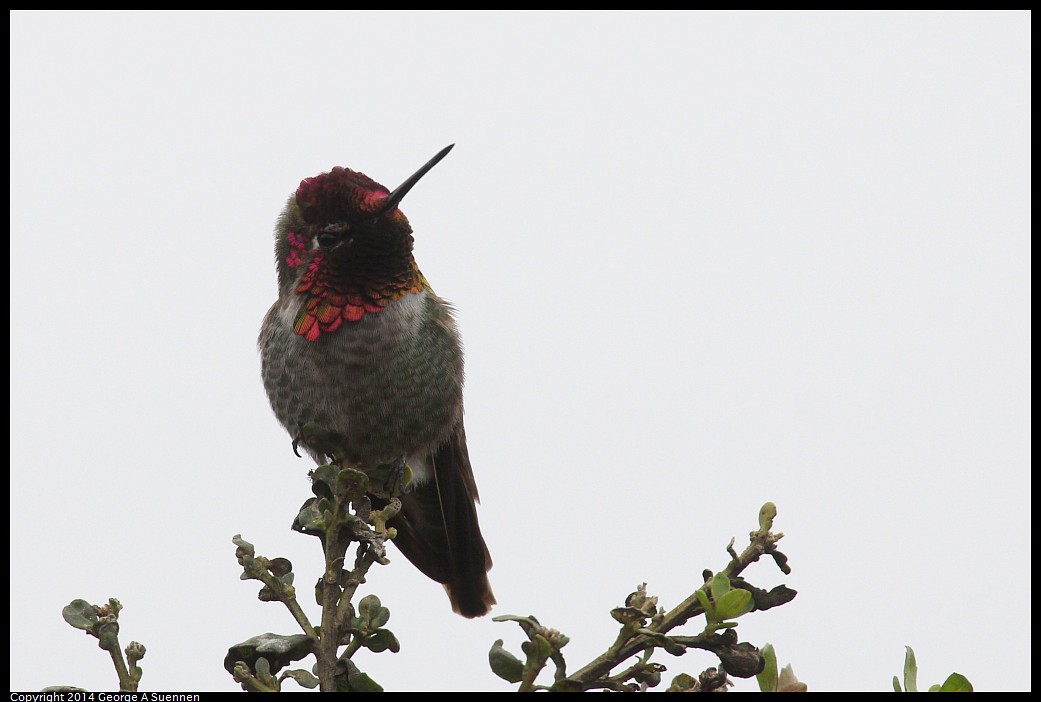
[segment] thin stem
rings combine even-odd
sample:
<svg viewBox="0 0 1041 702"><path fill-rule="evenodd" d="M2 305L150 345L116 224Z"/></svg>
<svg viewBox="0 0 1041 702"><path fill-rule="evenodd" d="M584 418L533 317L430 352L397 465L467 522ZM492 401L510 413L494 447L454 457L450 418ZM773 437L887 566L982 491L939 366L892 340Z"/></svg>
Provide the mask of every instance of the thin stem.
<svg viewBox="0 0 1041 702"><path fill-rule="evenodd" d="M653 639L641 634L637 634L628 638L625 642L617 641L604 653L598 656L585 666L571 675L569 679L585 684L590 683L597 683L615 667L628 658L653 644ZM751 564L757 561L761 556L774 550L776 543L784 534L773 534L763 530L752 532L750 544L741 554L731 560L722 572L732 580ZM646 628L656 633L665 633L685 623L691 618L704 611L695 592L666 614L661 620L650 625ZM707 582L699 589L708 592L711 585Z"/></svg>
<svg viewBox="0 0 1041 702"><path fill-rule="evenodd" d="M109 652L118 676L119 682L119 687L121 692L136 692L137 685L132 679L125 664L117 639L114 636L112 640L113 645Z"/></svg>
<svg viewBox="0 0 1041 702"><path fill-rule="evenodd" d="M317 643L318 639L318 634L302 609L294 594L282 600L302 629L307 636Z"/></svg>

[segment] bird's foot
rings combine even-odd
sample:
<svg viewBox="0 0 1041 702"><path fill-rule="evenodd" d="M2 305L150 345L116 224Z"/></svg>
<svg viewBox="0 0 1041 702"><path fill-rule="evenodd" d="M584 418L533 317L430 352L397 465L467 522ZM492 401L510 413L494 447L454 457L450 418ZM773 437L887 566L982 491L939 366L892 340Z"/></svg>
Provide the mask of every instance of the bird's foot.
<svg viewBox="0 0 1041 702"><path fill-rule="evenodd" d="M339 458L342 454L341 449L344 444L344 438L339 434L312 423L299 424L293 438L293 449L296 456L301 456L298 450L299 446L303 448L318 460L323 456L327 459L327 463L339 465Z"/></svg>
<svg viewBox="0 0 1041 702"><path fill-rule="evenodd" d="M409 493L413 487L413 476L412 471L408 466L404 457L399 457L392 462L389 466L390 472L390 482L389 486L392 495L398 494L403 495Z"/></svg>

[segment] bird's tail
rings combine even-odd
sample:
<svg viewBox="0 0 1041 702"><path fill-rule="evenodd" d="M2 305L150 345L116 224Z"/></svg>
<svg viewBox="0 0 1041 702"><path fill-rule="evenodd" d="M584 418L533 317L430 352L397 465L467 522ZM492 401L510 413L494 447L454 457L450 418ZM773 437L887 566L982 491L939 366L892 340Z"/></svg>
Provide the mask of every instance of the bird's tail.
<svg viewBox="0 0 1041 702"><path fill-rule="evenodd" d="M417 487L402 499L402 511L387 524L398 529L393 542L409 560L427 576L444 585L455 612L469 618L484 616L496 602L487 575L492 561L480 529L476 508L478 493L468 455L463 427L461 422L458 431L431 456L430 464L435 478Z"/></svg>

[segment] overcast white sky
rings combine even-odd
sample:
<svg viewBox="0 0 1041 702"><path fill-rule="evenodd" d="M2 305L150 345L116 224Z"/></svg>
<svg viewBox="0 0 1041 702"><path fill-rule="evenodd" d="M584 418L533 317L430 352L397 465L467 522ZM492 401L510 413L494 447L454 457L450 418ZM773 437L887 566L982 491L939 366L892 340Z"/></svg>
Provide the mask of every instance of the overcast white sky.
<svg viewBox="0 0 1041 702"><path fill-rule="evenodd" d="M752 530L760 503L775 500L792 575L761 562L746 573L762 588L784 582L801 593L791 605L741 620L742 639L773 644L811 689L887 690L912 645L926 686L958 670L982 690L1027 690L1031 682L1030 579L1030 13L102 13L14 12L11 26L11 688L28 691L57 683L112 690L116 680L106 653L61 620L61 608L74 598L123 601L121 640L145 643L143 690L238 689L221 664L228 646L264 631L297 631L284 607L256 601L257 584L239 581L231 537L239 532L265 555L291 558L304 591L320 572L318 543L287 528L308 493L308 460L296 459L264 396L254 338L276 291L271 236L275 217L301 179L344 164L392 188L448 142L458 145L405 199L420 265L438 292L455 303L467 351L467 429L500 614L533 614L572 637L565 656L574 670L607 647L617 628L607 613L642 581L670 607L697 587L702 569L724 566L726 541ZM398 555L369 580L390 610L401 653L359 656L358 664L389 689L509 690L487 667L486 652L497 637L519 650L519 628L452 615L445 594ZM660 655L670 672L699 672L715 660L694 651L681 659Z"/></svg>

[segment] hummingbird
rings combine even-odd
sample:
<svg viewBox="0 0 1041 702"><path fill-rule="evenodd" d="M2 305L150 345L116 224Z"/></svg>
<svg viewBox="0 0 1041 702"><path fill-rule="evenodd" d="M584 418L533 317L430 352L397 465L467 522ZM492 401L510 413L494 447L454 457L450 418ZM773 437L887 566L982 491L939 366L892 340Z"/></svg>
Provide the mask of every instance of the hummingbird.
<svg viewBox="0 0 1041 702"><path fill-rule="evenodd" d="M277 220L275 249L279 296L264 318L258 339L265 389L277 419L318 464L341 459L364 469L410 469L412 474L399 514L387 523L398 531L393 543L424 575L444 585L454 611L469 618L485 615L496 601L486 575L492 564L479 524L475 505L479 497L467 449L463 418L463 352L451 305L436 295L414 260L412 227L398 205L406 195L455 145L444 148L392 192L362 173L342 167L302 180ZM309 443L304 427L317 427L325 437L331 432L344 455L330 456L324 439Z"/></svg>

